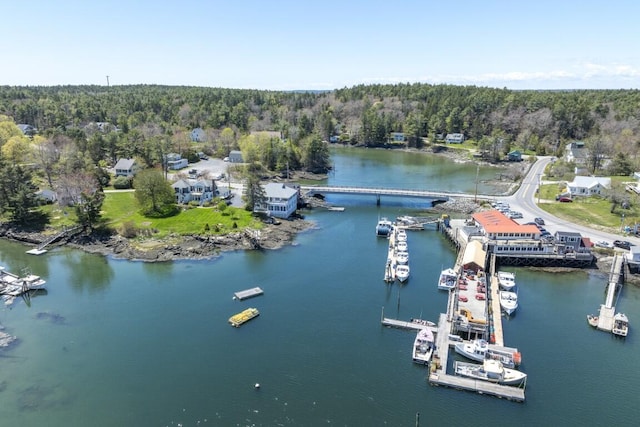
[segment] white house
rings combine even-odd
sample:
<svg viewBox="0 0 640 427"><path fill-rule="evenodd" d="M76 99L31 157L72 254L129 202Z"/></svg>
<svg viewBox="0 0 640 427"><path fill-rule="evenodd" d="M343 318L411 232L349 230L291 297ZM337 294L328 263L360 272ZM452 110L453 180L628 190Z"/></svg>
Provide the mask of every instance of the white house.
<svg viewBox="0 0 640 427"><path fill-rule="evenodd" d="M575 176L574 181L569 183L568 186L571 196L580 196L603 195L611 188L611 178L607 177Z"/></svg>
<svg viewBox="0 0 640 427"><path fill-rule="evenodd" d="M573 141L565 146L565 158L566 162L576 164L575 168L574 173L578 174L586 168L588 161L588 150L585 146L585 143L581 141Z"/></svg>
<svg viewBox="0 0 640 427"><path fill-rule="evenodd" d="M173 170L179 170L184 168L188 166L188 160L182 158L180 154L175 153L171 153L166 155L167 168Z"/></svg>
<svg viewBox="0 0 640 427"><path fill-rule="evenodd" d="M447 134L445 138L445 142L451 144L460 144L464 142L464 134L460 133L449 133L451 134Z"/></svg>
<svg viewBox="0 0 640 427"><path fill-rule="evenodd" d="M285 185L281 183L269 183L264 186L266 201L265 199L266 205L258 205L254 207L254 212L265 212L270 216L282 218L288 218L296 211L298 199L298 191L294 188Z"/></svg>
<svg viewBox="0 0 640 427"><path fill-rule="evenodd" d="M190 136L192 142L204 142L205 140L206 135L204 130L203 129L198 127L199 128L194 128L191 132Z"/></svg>
<svg viewBox="0 0 640 427"><path fill-rule="evenodd" d="M134 159L120 158L114 168L116 177L120 176L131 177L135 175L137 169L137 165Z"/></svg>
<svg viewBox="0 0 640 427"><path fill-rule="evenodd" d="M206 202L212 200L215 196L217 187L213 179L181 179L172 184L176 197L176 202L185 204L195 200L201 205Z"/></svg>

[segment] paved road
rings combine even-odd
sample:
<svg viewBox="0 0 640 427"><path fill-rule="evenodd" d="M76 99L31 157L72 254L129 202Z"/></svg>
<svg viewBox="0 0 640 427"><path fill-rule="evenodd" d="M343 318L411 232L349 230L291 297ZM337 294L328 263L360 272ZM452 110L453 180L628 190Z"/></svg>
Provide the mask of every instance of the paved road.
<svg viewBox="0 0 640 427"><path fill-rule="evenodd" d="M536 217L542 217L545 221L545 228L552 233L559 230L580 232L584 236L590 237L593 243L602 240L607 241L611 243L615 240L627 240L636 245L640 245L640 239L620 233L615 234L597 230L556 217L546 212L539 207L537 203L539 200L536 191L539 185L546 166L552 161L553 157L549 156L538 157L537 162L531 166L529 171L522 181L521 185L514 195L500 198L507 201L513 210L519 211L523 213L523 218L517 221L521 223L531 222ZM539 203L558 203L554 201L545 201L543 200Z"/></svg>

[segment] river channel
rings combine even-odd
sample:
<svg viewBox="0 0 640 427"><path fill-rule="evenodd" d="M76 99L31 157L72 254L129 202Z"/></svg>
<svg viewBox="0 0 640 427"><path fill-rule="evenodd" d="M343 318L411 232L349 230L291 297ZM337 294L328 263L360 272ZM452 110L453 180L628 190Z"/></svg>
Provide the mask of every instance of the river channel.
<svg viewBox="0 0 640 427"><path fill-rule="evenodd" d="M414 333L380 326L382 308L386 316L404 319L419 317L435 320L445 308L447 295L435 287L440 270L455 263L454 247L433 229L408 234L412 276L404 286L383 283L387 241L374 235L377 218L421 214L424 201L382 200L381 206L365 198L330 200L346 208L344 212L314 211L304 213L317 226L299 235L293 245L275 251L227 253L217 259L149 264L110 259L60 247L38 257L25 254L26 246L0 240L0 264L15 272L26 266L47 280L48 292L1 309L0 324L19 340L11 348L0 351L0 424L22 426L324 426L415 426L418 412L421 425L634 425L640 417L640 407L635 403L640 389L640 347L636 332L640 326L640 290L626 285L618 302L618 310L629 314L631 333L625 340L589 328L585 318L603 303L606 277L592 270L555 274L514 267L521 303L516 315L504 321L505 344L519 348L523 356L522 370L528 373L525 403L516 403L477 394L430 386L426 381L427 369L410 361ZM462 191L474 193L476 182L491 179L497 171L424 155L380 150L333 150L332 159L336 170L329 175L328 184ZM236 330L226 319L247 307L257 307L262 315ZM232 300L234 291L261 286L265 295L244 301Z"/></svg>

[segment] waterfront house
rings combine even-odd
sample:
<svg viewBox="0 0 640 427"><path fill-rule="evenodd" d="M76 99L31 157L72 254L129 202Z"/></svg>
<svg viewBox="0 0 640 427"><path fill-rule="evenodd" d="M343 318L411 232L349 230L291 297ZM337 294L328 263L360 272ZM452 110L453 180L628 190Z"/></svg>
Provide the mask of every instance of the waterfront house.
<svg viewBox="0 0 640 427"><path fill-rule="evenodd" d="M290 186L280 183L269 183L264 186L265 194L265 204L257 204L254 208L254 212L263 212L270 216L281 218L289 218L296 211L298 199L298 190Z"/></svg>
<svg viewBox="0 0 640 427"><path fill-rule="evenodd" d="M464 134L460 133L449 133L451 134L447 134L445 138L445 142L449 144L460 144L464 142Z"/></svg>
<svg viewBox="0 0 640 427"><path fill-rule="evenodd" d="M217 187L214 180L210 179L180 179L172 184L176 198L177 203L185 204L194 201L198 202L201 205L208 201L212 200L215 196Z"/></svg>
<svg viewBox="0 0 640 427"><path fill-rule="evenodd" d="M165 156L167 168L171 170L179 170L188 167L188 160L181 157L181 155L176 153L170 153Z"/></svg>
<svg viewBox="0 0 640 427"><path fill-rule="evenodd" d="M206 137L205 131L202 128L198 127L196 128L195 128L191 131L190 136L192 142L204 142Z"/></svg>
<svg viewBox="0 0 640 427"><path fill-rule="evenodd" d="M129 177L133 177L137 170L137 165L135 160L126 158L119 159L114 168L116 177L120 176Z"/></svg>
<svg viewBox="0 0 640 427"><path fill-rule="evenodd" d="M390 135L390 141L393 143L402 143L406 141L406 137L404 133L400 132L391 132Z"/></svg>
<svg viewBox="0 0 640 427"><path fill-rule="evenodd" d="M518 150L513 150L507 154L507 160L511 162L519 162L523 160L522 157L522 153Z"/></svg>
<svg viewBox="0 0 640 427"><path fill-rule="evenodd" d="M228 159L229 157L229 162L236 163L243 163L243 159L242 152L238 150L232 150L229 154Z"/></svg>
<svg viewBox="0 0 640 427"><path fill-rule="evenodd" d="M611 178L607 177L576 176L575 176L574 180L568 184L569 192L572 196L581 196L604 195L611 187Z"/></svg>

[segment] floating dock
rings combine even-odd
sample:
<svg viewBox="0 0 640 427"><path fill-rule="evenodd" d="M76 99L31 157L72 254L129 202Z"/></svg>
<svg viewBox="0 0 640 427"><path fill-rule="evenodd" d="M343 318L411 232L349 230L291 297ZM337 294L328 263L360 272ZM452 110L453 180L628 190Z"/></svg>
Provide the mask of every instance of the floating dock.
<svg viewBox="0 0 640 427"><path fill-rule="evenodd" d="M596 328L603 331L614 332L614 318L616 314L614 300L621 289L624 281L624 268L625 260L623 255L616 254L612 263L607 288L605 303L600 306L599 314L597 320L597 324L594 325Z"/></svg>
<svg viewBox="0 0 640 427"><path fill-rule="evenodd" d="M259 287L255 287L253 288L236 292L234 293L234 297L239 300L243 300L261 295L265 292Z"/></svg>

